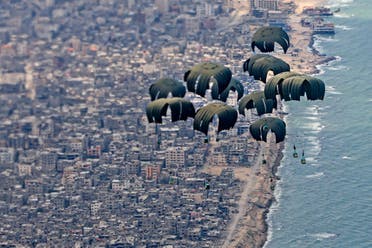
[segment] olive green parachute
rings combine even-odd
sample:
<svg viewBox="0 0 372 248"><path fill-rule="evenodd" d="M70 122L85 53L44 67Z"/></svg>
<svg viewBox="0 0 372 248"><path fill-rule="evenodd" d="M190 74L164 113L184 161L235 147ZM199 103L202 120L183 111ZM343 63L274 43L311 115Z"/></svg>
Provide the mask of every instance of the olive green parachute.
<svg viewBox="0 0 372 248"><path fill-rule="evenodd" d="M286 71L288 72L283 72L276 75L271 78L267 81L265 85L264 92L265 98L270 99L276 99L276 95L278 94L281 96L283 95L282 90L282 82L286 79L290 77L297 76L301 76L302 74L296 72L292 72Z"/></svg>
<svg viewBox="0 0 372 248"><path fill-rule="evenodd" d="M258 119L258 120L251 124L251 125L249 129L251 134L253 138L259 141L263 141L267 142L267 135L270 130L275 134L276 138L276 143L282 142L284 140L286 133L286 125L284 121L278 118L272 117L266 117L264 118Z"/></svg>
<svg viewBox="0 0 372 248"><path fill-rule="evenodd" d="M295 100L299 101L301 96L305 96L306 95L308 100L323 100L325 93L325 85L323 81L317 78L297 73L281 73L276 75L269 80L265 86L265 90L264 92L266 98L275 98L275 94L279 94L281 98L286 101Z"/></svg>
<svg viewBox="0 0 372 248"><path fill-rule="evenodd" d="M222 91L220 95L218 92L218 87L216 87L216 84L213 85L211 94L213 99L217 99L226 102L227 99L231 90L238 93L237 100L238 100L243 96L244 92L244 87L240 81L238 79L232 78L229 84L224 91Z"/></svg>
<svg viewBox="0 0 372 248"><path fill-rule="evenodd" d="M277 102L275 98L273 99L266 99L263 91L256 91L258 92L253 92L243 97L239 102L239 113L243 115L245 115L245 109L251 109L255 108L257 111L258 115L261 115L267 113L272 113L272 112L275 107L276 110L277 106Z"/></svg>
<svg viewBox="0 0 372 248"><path fill-rule="evenodd" d="M288 48L290 45L289 37L287 33L280 27L265 26L258 29L254 34L252 38L251 47L254 52L256 46L261 52L273 52L274 50L275 42L276 42L283 48L284 52L285 53L286 53Z"/></svg>
<svg viewBox="0 0 372 248"><path fill-rule="evenodd" d="M290 71L290 66L284 61L283 60L267 54L257 54L252 56L247 60L245 61L243 65L243 69L244 71L248 71L249 75L253 75L256 80L260 80L265 83L266 83L266 78L269 71L272 71L275 75L282 72L289 71Z"/></svg>
<svg viewBox="0 0 372 248"><path fill-rule="evenodd" d="M283 94L283 98L285 101L296 100L300 101L300 96L304 96L306 92L307 100L323 100L325 92L325 85L323 81L319 79L313 77L307 76L299 76L295 77L291 77L283 81L282 88Z"/></svg>
<svg viewBox="0 0 372 248"><path fill-rule="evenodd" d="M148 120L151 123L155 122L156 123L162 123L162 116L166 116L168 106L170 106L172 123L179 120L185 120L189 117L195 117L195 109L192 103L182 98L174 97L176 98L164 98L158 99L149 103L146 108L146 112Z"/></svg>
<svg viewBox="0 0 372 248"><path fill-rule="evenodd" d="M186 93L186 87L179 81L174 79L168 78L162 78L150 86L149 91L151 98L152 101L158 99L163 98L167 98L168 94L171 93L173 97L184 97Z"/></svg>
<svg viewBox="0 0 372 248"><path fill-rule="evenodd" d="M214 102L207 105L201 108L196 112L194 120L194 129L202 132L207 135L208 133L208 129L210 122L212 122L214 115L217 115L219 120L218 125L218 132L225 130L231 129L235 125L238 115L237 111L232 107L222 102L217 102L219 103Z"/></svg>
<svg viewBox="0 0 372 248"><path fill-rule="evenodd" d="M209 89L209 83L211 82L218 85L214 86L218 89L218 94L221 94L226 88L230 82L232 75L231 71L226 67L222 65L216 63L208 62L202 62L204 63L197 64L184 74L184 80L187 84L188 91L193 92L203 97L204 97L207 89Z"/></svg>

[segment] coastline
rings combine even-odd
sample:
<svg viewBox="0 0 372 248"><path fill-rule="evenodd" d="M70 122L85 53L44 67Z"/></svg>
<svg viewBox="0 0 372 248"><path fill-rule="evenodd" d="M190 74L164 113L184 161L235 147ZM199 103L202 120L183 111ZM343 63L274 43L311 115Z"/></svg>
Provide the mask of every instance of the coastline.
<svg viewBox="0 0 372 248"><path fill-rule="evenodd" d="M269 226L267 217L273 202L277 201L274 194L275 189L277 182L280 178L276 174L282 160L285 143L284 142L277 144L271 140L264 149L261 144L260 155L256 159L254 167L249 171L249 175L242 182L242 188L247 187L249 181L255 182L250 190L248 195L243 195L249 191L242 189L241 200L244 200L247 208L243 211L243 215L239 212L239 219L233 234L227 235L222 242L222 247L264 247L268 240L268 232ZM317 66L327 63L336 59L335 57L323 55L314 46L315 38L310 28L301 26L300 20L303 16L302 11L303 7L308 6L316 7L317 6L323 6L326 0L317 0L313 1L309 0L289 0L284 3L294 2L294 7L290 10L294 13L289 15L288 23L292 30L288 32L292 44L287 54L274 54L279 57L291 65L291 70L310 75L318 74L321 72ZM267 162L266 166L262 166L261 161L261 156L262 149L267 155ZM280 118L285 117L278 114Z"/></svg>
<svg viewBox="0 0 372 248"><path fill-rule="evenodd" d="M301 25L300 20L303 16L302 11L303 7L323 7L327 0L290 0L284 2L293 2L295 6L293 10L294 14L290 14L288 23L292 29L289 33L293 45L292 50L298 49L298 56L292 56L292 55L281 58L291 65L291 70L311 75L322 73L318 66L336 60L337 58L333 56L328 56L319 52L314 46L315 42L315 37L310 28ZM267 215L270 211L271 206L273 202L279 200L275 198L274 192L276 185L276 179L271 184L272 192L272 196L270 199L269 206L264 213L264 224L266 228L264 243L257 243L255 247L265 247L268 241L268 232L269 224L267 219ZM273 153L274 159L272 169L272 176L279 180L281 179L276 174L280 166L283 155L285 145L283 142L275 155ZM299 58L306 58L306 60L298 59Z"/></svg>

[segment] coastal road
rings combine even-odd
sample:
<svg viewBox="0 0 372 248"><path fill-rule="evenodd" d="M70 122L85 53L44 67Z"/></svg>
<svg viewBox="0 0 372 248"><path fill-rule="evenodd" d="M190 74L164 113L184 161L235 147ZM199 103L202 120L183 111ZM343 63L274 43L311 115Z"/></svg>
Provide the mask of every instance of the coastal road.
<svg viewBox="0 0 372 248"><path fill-rule="evenodd" d="M227 228L227 236L223 245L222 246L223 248L227 248L231 247L232 237L233 239L234 234L237 234L237 227L239 223L239 219L240 221L244 216L247 210L248 206L248 198L255 189L256 181L257 183L257 178L256 174L260 169L261 164L262 152L263 149L260 149L259 155L257 156L256 161L252 167L251 168L251 174L247 177L247 181L244 184L242 193L238 205L238 213L233 216L232 220Z"/></svg>

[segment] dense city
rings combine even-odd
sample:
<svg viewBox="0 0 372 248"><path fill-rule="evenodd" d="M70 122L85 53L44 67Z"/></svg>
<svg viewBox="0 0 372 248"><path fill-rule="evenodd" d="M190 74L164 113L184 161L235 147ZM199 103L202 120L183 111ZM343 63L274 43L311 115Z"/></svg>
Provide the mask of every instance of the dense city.
<svg viewBox="0 0 372 248"><path fill-rule="evenodd" d="M166 118L163 124L148 123L145 112L146 104L151 100L147 88L161 77L170 77L182 81L184 73L197 63L204 61L216 61L230 68L234 77L242 82L247 93L260 87L241 67L251 53L250 40L252 29L267 24L288 28L286 23L287 11L282 11L277 1L259 0L242 3L230 0L180 0L176 1L160 0L121 1L107 0L9 0L0 3L0 247L214 247L223 241L226 227L236 209L240 183L233 171L232 167L249 167L257 157L260 144L250 139L247 133L249 123L256 115L241 116L233 129L219 133L219 138L205 143L205 134L193 130L192 120L173 122ZM217 176L201 171L204 166L225 166ZM202 106L207 101L188 92L187 97ZM237 105L233 93L229 103Z"/></svg>

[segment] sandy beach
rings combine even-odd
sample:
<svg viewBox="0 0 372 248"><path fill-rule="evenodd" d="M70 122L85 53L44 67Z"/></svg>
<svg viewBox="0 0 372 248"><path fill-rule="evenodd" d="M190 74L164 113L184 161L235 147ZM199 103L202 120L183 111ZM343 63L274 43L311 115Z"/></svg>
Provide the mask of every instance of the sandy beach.
<svg viewBox="0 0 372 248"><path fill-rule="evenodd" d="M320 53L312 47L313 41L313 36L310 27L303 27L300 22L302 17L301 13L304 7L313 6L323 6L325 2L324 0L308 1L296 0L298 1L294 1L296 6L295 14L289 15L289 23L291 27L291 31L289 33L291 41L291 46L287 54L278 56L291 65L291 71L295 71L307 74L315 74L320 71L316 68L317 65L322 64L334 59L333 57L329 57Z"/></svg>
<svg viewBox="0 0 372 248"><path fill-rule="evenodd" d="M262 165L261 155L257 156L255 162L252 167L235 169L235 175L244 175L239 178L242 183L242 190L239 203L239 212L233 216L222 242L222 247L228 248L233 247L261 247L265 244L267 237L268 226L266 222L266 216L273 201L275 201L274 192L276 182L279 178L275 174L283 156L282 151L284 148L284 143L276 144L272 141L265 146L265 154L267 161L266 165ZM335 59L321 54L312 47L313 41L312 30L308 27L303 27L300 22L302 15L301 13L303 8L309 6L323 6L326 0L295 0L295 14L291 14L288 21L291 28L289 33L291 44L287 54L274 54L286 61L291 67L291 71L301 72L307 74L315 74L319 72L316 66ZM283 1L287 3L291 1Z"/></svg>

